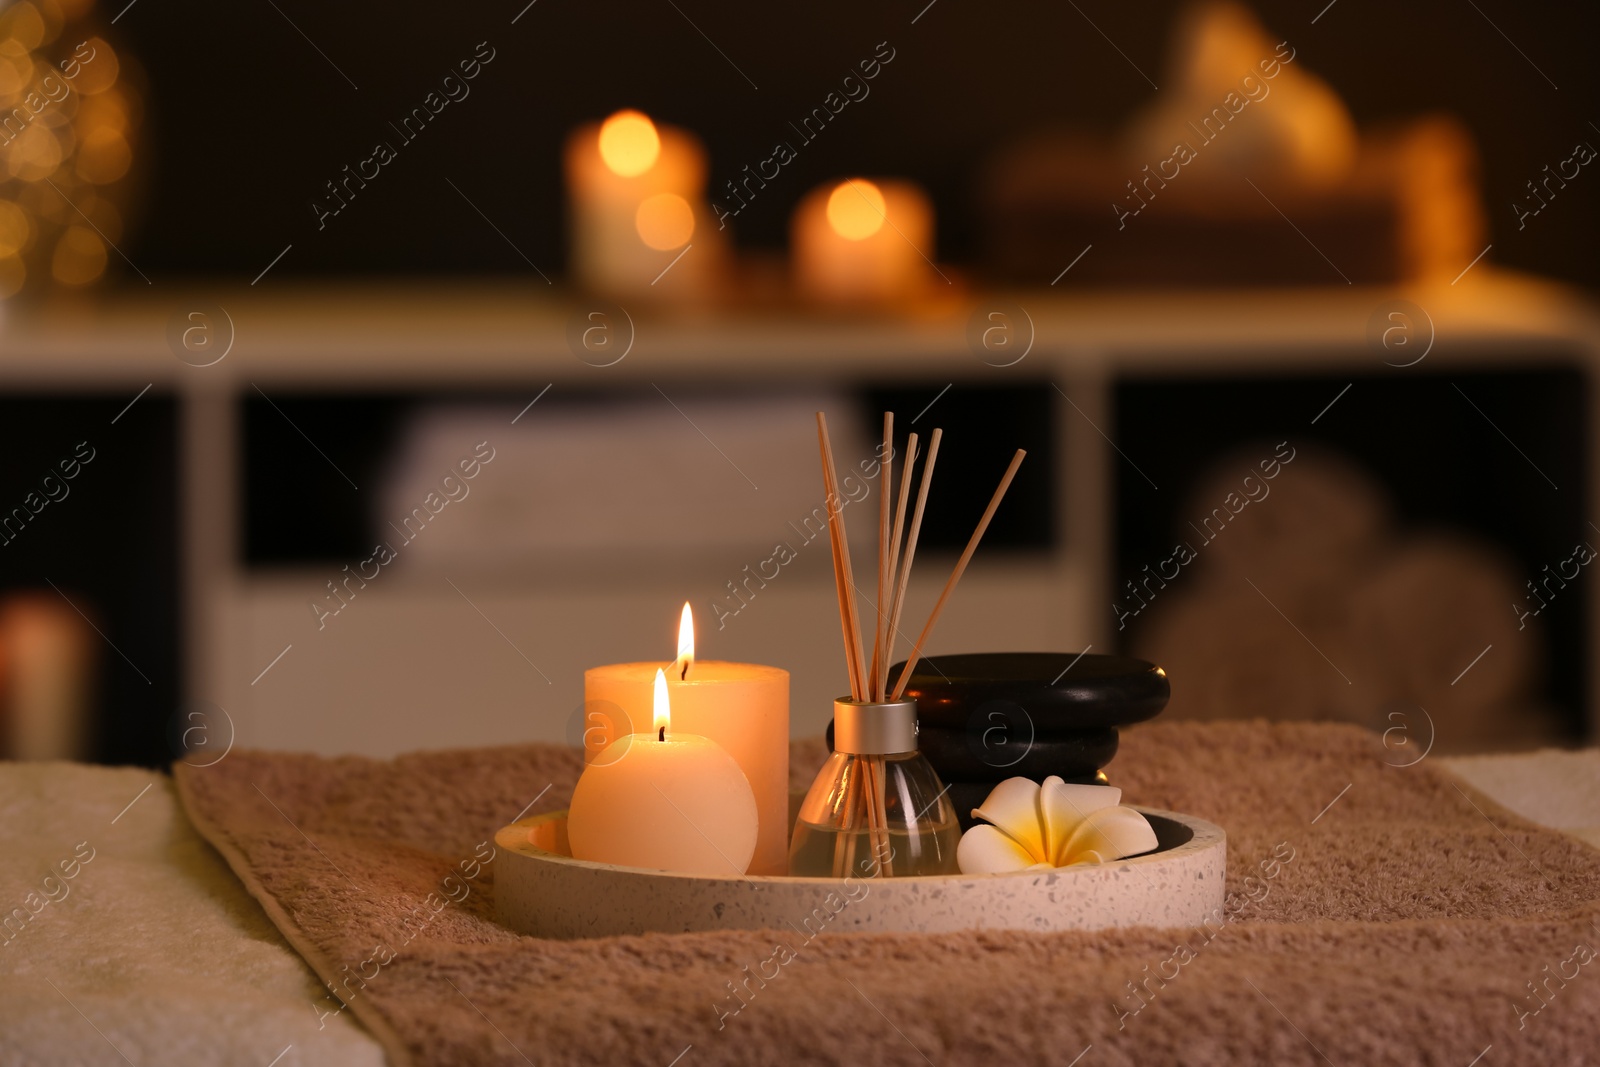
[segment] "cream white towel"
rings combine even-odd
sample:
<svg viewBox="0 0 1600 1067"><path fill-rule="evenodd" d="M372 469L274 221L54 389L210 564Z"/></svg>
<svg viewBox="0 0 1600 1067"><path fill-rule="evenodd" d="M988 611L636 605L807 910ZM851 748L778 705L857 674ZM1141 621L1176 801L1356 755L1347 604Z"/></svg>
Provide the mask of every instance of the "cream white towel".
<svg viewBox="0 0 1600 1067"><path fill-rule="evenodd" d="M381 1067L382 1049L347 1013L318 1020L325 992L216 853L198 837L176 801L170 778L150 771L56 763L0 764L0 953L0 1064L54 1065L117 1064L212 1067L216 1065Z"/></svg>
<svg viewBox="0 0 1600 1067"><path fill-rule="evenodd" d="M1572 834L1600 849L1600 749L1573 751L1547 749L1531 753L1446 758L1445 766L1479 790L1529 820Z"/></svg>

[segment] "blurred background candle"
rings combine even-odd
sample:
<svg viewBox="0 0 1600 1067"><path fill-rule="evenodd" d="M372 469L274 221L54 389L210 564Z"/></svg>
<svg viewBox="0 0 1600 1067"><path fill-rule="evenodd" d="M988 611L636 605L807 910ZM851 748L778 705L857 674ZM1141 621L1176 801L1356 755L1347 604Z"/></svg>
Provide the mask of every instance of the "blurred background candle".
<svg viewBox="0 0 1600 1067"><path fill-rule="evenodd" d="M934 273L934 219L930 200L912 183L852 178L816 188L801 201L792 218L791 235L795 282L800 292L817 299L839 303L890 302L914 297L924 290Z"/></svg>
<svg viewBox="0 0 1600 1067"><path fill-rule="evenodd" d="M0 601L0 758L35 760L83 759L87 756L96 670L95 645L97 638L88 622L57 594L20 593Z"/></svg>
<svg viewBox="0 0 1600 1067"><path fill-rule="evenodd" d="M575 789L568 817L568 839L575 859L723 877L745 875L756 845L757 821L755 800L743 770L721 746L702 736L673 731L667 681L658 668L652 684L652 732L627 734L608 747L609 758L588 764Z"/></svg>
<svg viewBox="0 0 1600 1067"><path fill-rule="evenodd" d="M679 657L666 668L674 721L682 731L710 738L727 751L743 770L754 794L759 820L758 838L749 874L786 874L788 841L789 674L783 669L768 666L694 659L692 619L686 603L680 622ZM598 720L584 734L586 764L592 766L609 742L622 735L641 728L652 708L654 678L664 665L659 661L601 666L585 671L585 705L621 708L625 721L610 726Z"/></svg>
<svg viewBox="0 0 1600 1067"><path fill-rule="evenodd" d="M570 209L571 265L578 282L598 292L618 296L704 296L711 290L724 248L704 199L706 156L700 141L692 133L670 126L658 126L642 112L624 109L599 124L582 125L567 139L566 170Z"/></svg>

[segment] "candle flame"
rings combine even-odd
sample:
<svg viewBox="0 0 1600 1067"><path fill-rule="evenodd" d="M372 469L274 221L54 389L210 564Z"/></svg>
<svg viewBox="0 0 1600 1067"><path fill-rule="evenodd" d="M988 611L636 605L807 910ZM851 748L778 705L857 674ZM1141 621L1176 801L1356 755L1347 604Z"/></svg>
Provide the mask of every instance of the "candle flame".
<svg viewBox="0 0 1600 1067"><path fill-rule="evenodd" d="M603 123L599 134L598 145L602 159L608 168L621 177L635 177L651 169L660 155L660 139L654 123L644 114L636 110L627 109L613 114Z"/></svg>
<svg viewBox="0 0 1600 1067"><path fill-rule="evenodd" d="M679 668L680 680L686 680L687 674L694 661L694 631L691 605L686 601L681 612L678 636L678 657L675 665Z"/></svg>
<svg viewBox="0 0 1600 1067"><path fill-rule="evenodd" d="M830 226L840 236L853 241L863 240L878 232L886 222L886 201L880 189L872 182L862 179L847 179L835 188L829 198L826 208L826 216Z"/></svg>
<svg viewBox="0 0 1600 1067"><path fill-rule="evenodd" d="M653 731L661 741L666 739L666 732L670 724L670 706L667 683L664 671L658 668L654 683L654 704Z"/></svg>

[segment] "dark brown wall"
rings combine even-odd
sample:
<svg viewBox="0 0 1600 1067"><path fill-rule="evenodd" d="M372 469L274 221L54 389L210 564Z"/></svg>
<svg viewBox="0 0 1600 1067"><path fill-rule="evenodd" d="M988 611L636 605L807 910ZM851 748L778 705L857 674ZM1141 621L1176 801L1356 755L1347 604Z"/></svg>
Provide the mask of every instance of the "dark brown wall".
<svg viewBox="0 0 1600 1067"><path fill-rule="evenodd" d="M977 167L993 147L1034 126L1065 123L1108 132L1155 93L1135 65L1160 84L1172 4L1076 0L1074 4L905 0L889 3L732 3L725 0L538 0L512 25L527 0L467 4L274 2L144 1L123 12L113 30L143 61L151 87L152 195L131 257L152 274L232 273L248 280L290 242L295 246L273 275L358 272L532 272L445 181L454 181L531 260L548 270L563 261L559 145L572 125L630 104L701 132L710 146L713 175L728 175L769 155L772 143L884 40L896 51L866 100L848 107L738 221L742 244L780 246L792 205L811 184L847 173L906 173L931 187L939 203L942 255L960 261L976 248L970 188ZM1518 233L1510 204L1544 165L1564 159L1579 138L1600 146L1592 49L1600 14L1593 5L1447 0L1392 4L1369 0L1275 0L1256 5L1275 35L1291 41L1304 65L1332 81L1362 123L1442 109L1464 117L1483 145L1494 245L1491 260L1592 284L1600 282L1600 260L1591 253L1600 215L1600 177L1583 173L1547 212ZM463 101L453 104L342 213L319 232L310 205L324 182L357 160L482 40L496 51Z"/></svg>

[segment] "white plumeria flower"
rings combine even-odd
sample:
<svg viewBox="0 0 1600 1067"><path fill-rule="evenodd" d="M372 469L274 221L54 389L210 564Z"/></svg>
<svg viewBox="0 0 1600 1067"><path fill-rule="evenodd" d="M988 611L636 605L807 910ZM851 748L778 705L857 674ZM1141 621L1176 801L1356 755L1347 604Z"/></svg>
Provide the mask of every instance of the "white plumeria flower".
<svg viewBox="0 0 1600 1067"><path fill-rule="evenodd" d="M1011 778L997 785L981 807L973 810L973 816L986 821L964 832L957 849L958 866L963 874L1003 873L1110 861L1150 851L1158 845L1154 832L1142 813L1120 804L1121 789L1108 786L1069 784L1052 775L1042 785L1026 778Z"/></svg>

